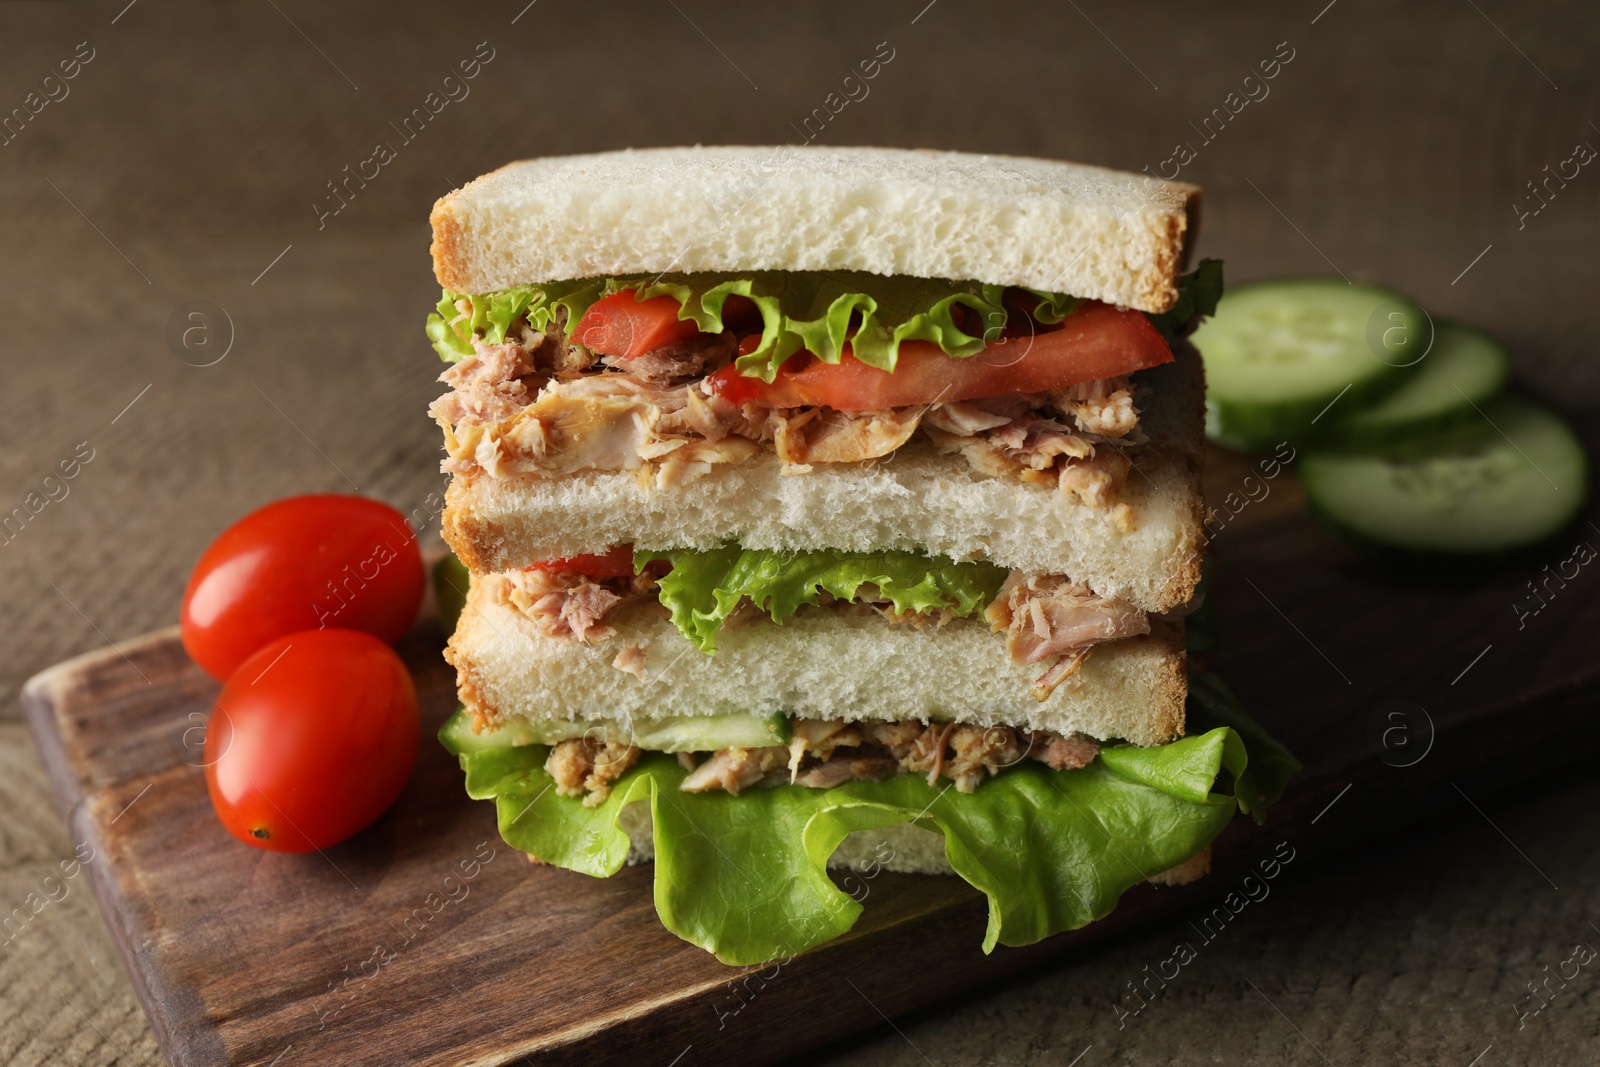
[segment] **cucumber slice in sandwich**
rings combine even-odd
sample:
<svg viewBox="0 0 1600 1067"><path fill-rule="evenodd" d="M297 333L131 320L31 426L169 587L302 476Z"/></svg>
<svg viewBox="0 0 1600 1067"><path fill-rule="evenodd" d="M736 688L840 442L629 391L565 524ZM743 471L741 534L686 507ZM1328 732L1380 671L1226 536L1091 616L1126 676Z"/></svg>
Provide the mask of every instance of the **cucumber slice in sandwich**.
<svg viewBox="0 0 1600 1067"><path fill-rule="evenodd" d="M721 715L664 717L659 719L639 719L632 722L567 720L515 720L493 730L474 732L470 716L459 708L439 731L439 739L446 748L457 755L535 744L553 745L565 740L588 736L600 740L634 745L644 750L670 752L703 752L735 747L755 748L786 744L792 735L788 716Z"/></svg>
<svg viewBox="0 0 1600 1067"><path fill-rule="evenodd" d="M1337 530L1362 543L1413 551L1468 555L1496 553L1541 542L1569 524L1587 496L1587 459L1575 435L1557 416L1521 398L1506 397L1484 408L1484 417L1455 430L1366 452L1309 454L1302 459L1301 476L1311 511Z"/></svg>
<svg viewBox="0 0 1600 1067"><path fill-rule="evenodd" d="M1434 342L1426 357L1395 391L1360 410L1350 409L1330 430L1331 439L1351 445L1379 444L1430 432L1479 417L1476 408L1486 407L1503 389L1509 373L1509 359L1503 347L1487 334L1462 324L1440 322L1436 327Z"/></svg>
<svg viewBox="0 0 1600 1067"><path fill-rule="evenodd" d="M1426 315L1412 300L1383 289L1328 279L1304 279L1250 284L1231 290L1223 297L1214 316L1200 326L1192 339L1204 358L1207 381L1207 433L1214 441L1254 449L1305 437L1335 403L1350 406L1392 390L1427 350L1430 330Z"/></svg>

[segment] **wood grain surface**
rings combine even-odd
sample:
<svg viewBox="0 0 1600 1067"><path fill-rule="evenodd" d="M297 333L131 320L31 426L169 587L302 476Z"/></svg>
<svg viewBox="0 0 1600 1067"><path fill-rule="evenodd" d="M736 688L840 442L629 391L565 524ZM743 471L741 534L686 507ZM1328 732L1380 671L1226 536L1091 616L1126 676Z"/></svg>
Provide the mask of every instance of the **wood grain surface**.
<svg viewBox="0 0 1600 1067"><path fill-rule="evenodd" d="M1435 313L1485 326L1512 347L1519 385L1572 413L1600 410L1594 322L1600 182L1588 166L1520 225L1514 206L1600 122L1600 8L1557 1L1346 0L988 5L975 0L720 6L705 0L590 6L563 0L363 5L86 2L0 4L0 110L8 114L86 41L95 58L0 151L0 276L10 326L0 354L0 506L17 505L81 441L96 449L92 464L0 551L0 681L10 692L47 665L172 624L187 571L218 529L269 499L309 491L364 492L427 520L428 495L439 490L437 429L422 414L440 387L418 322L438 294L428 267L426 213L435 196L513 157L653 144L783 142L880 40L897 50L869 92L830 120L820 142L991 150L1155 170L1182 139L1201 147L1181 176L1206 188L1201 254L1225 258L1231 282L1287 273L1369 278L1407 290ZM1415 812L1347 808L1369 785L1357 783L1312 829L1374 844L1308 853L1136 1022L1115 1016L1125 983L1166 956L1192 915L1184 913L922 1012L900 1015L868 984L859 989L895 1019L808 1058L831 1065L952 1063L1344 1064L1592 1063L1600 983L1575 984L1524 1026L1514 1009L1600 915L1599 781L1502 758L1416 795L1439 818L1393 830ZM1229 655L1270 651L1294 669L1232 679L1259 711L1339 704L1358 748L1375 701L1394 689L1436 714L1491 687L1564 674L1554 650L1576 648L1596 586L1592 567L1522 632L1508 602L1379 572L1319 544L1348 603L1297 599L1293 544L1227 529L1216 543L1228 566ZM75 849L32 741L9 700L0 714L0 912L41 905L0 951L0 1065L148 1066L163 1058L83 875L62 880ZM498 50L480 78L323 226L311 205L483 40ZM233 345L206 367L177 358L165 331L180 306L199 298L225 310ZM1401 587L1411 599L1410 667L1368 668L1370 592ZM1194 128L1285 40L1296 57L1216 138L1202 142ZM1556 545L1499 576L1515 586L1571 552ZM1532 784L1482 796L1474 783L1496 770L1534 775ZM1248 584L1271 597L1354 683L1332 670ZM1536 710L1479 740L1486 750L1543 722ZM1441 742L1416 769L1372 768L1400 783L1453 750ZM863 998L840 980L827 1003ZM318 1061L300 1045L278 1067Z"/></svg>
<svg viewBox="0 0 1600 1067"><path fill-rule="evenodd" d="M1180 890L1138 886L1110 919L1028 948L979 952L985 912L979 894L955 878L883 874L852 886L866 893L866 915L850 935L777 967L729 968L659 926L650 896L650 867L632 868L604 881L529 863L496 835L492 805L467 800L454 758L431 742L396 807L356 839L317 855L282 855L241 848L216 823L205 791L200 746L216 684L189 662L171 629L56 667L32 679L22 694L30 724L97 898L164 1052L174 1064L270 1064L297 1048L314 1061L352 1065L544 1062L589 1063L602 1056L661 1061L694 1047L698 1062L766 1064L871 1025L888 1015L981 987L1023 967L1068 958L1115 932L1182 908L1203 913L1265 861L1335 850L1422 814L1439 785L1463 780L1481 797L1600 744L1600 602L1551 601L1563 639L1523 647L1517 669L1484 674L1464 700L1442 699L1462 680L1418 672L1415 657L1477 639L1479 618L1522 595L1519 568L1404 578L1349 555L1304 518L1293 474L1282 473L1216 532L1220 562L1212 595L1225 636L1217 667L1247 693L1304 692L1308 674L1324 683L1294 705L1273 698L1256 705L1264 724L1307 764L1265 828L1238 819L1217 845L1213 875ZM454 683L435 630L425 624L402 644L431 734L454 708ZM1218 453L1210 475L1213 492L1253 472L1243 460ZM1226 561L1235 551L1256 562L1253 579L1233 581ZM1226 922L1214 919L1194 939L1216 937ZM1146 994L1134 991L1120 1010L1142 1008ZM1288 626L1299 643L1268 638ZM1317 826L1336 803L1341 816Z"/></svg>

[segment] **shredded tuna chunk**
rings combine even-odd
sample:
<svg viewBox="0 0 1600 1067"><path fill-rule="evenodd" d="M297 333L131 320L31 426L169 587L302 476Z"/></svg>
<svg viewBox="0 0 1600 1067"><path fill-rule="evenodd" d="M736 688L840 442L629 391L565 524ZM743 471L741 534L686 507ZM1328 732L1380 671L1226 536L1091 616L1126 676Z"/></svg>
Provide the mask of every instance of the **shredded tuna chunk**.
<svg viewBox="0 0 1600 1067"><path fill-rule="evenodd" d="M1125 377L1115 377L1068 386L1055 400L1056 408L1074 421L1078 429L1084 432L1111 438L1121 438L1133 435L1138 425L1138 411L1134 405L1132 388Z"/></svg>
<svg viewBox="0 0 1600 1067"><path fill-rule="evenodd" d="M862 757L838 756L809 768L795 778L796 784L813 788L830 788L848 781L879 781L899 773L901 768L895 759L881 755Z"/></svg>
<svg viewBox="0 0 1600 1067"><path fill-rule="evenodd" d="M647 679L645 649L637 643L626 647L617 653L612 662L613 668L632 674L641 679Z"/></svg>
<svg viewBox="0 0 1600 1067"><path fill-rule="evenodd" d="M615 635L615 630L603 622L608 613L620 603L647 595L654 590L654 582L648 575L603 579L597 579L574 572L553 572L536 568L509 571L503 575L500 595L534 623L545 636L573 638L588 643L604 640ZM643 670L643 652L638 650L638 669ZM617 659L624 660L628 650L622 650ZM615 664L621 669L630 669L622 664Z"/></svg>
<svg viewBox="0 0 1600 1067"><path fill-rule="evenodd" d="M1087 659L1090 649L1085 647L1061 655L1033 684L1030 690L1035 699L1042 701L1046 700L1060 684L1073 675Z"/></svg>
<svg viewBox="0 0 1600 1067"><path fill-rule="evenodd" d="M688 391L683 418L687 428L711 441L720 441L733 433L743 417L740 407L720 396L706 395L699 390L692 389Z"/></svg>
<svg viewBox="0 0 1600 1067"><path fill-rule="evenodd" d="M1016 731L1005 727L985 727L961 724L948 727L942 738L943 746L948 748L948 757L941 751L936 772L953 780L958 791L969 794L988 776L1016 763L1022 758L1023 747L1019 744ZM930 785L935 784L934 769L930 769Z"/></svg>
<svg viewBox="0 0 1600 1067"><path fill-rule="evenodd" d="M1131 469L1131 461L1121 452L1112 448L1103 448L1086 461L1064 464L1059 471L1058 488L1063 495L1074 497L1091 506L1104 507L1115 501Z"/></svg>
<svg viewBox="0 0 1600 1067"><path fill-rule="evenodd" d="M927 733L928 729L918 722L868 722L861 724L861 728L870 742L886 749L898 760L903 762L910 758L918 743Z"/></svg>
<svg viewBox="0 0 1600 1067"><path fill-rule="evenodd" d="M1044 470L1054 467L1058 457L1085 459L1095 454L1095 448L1091 442L1071 432L1060 423L1052 419L1028 418L1014 420L987 434L988 440L1005 449L1008 456L1021 466L1033 470Z"/></svg>
<svg viewBox="0 0 1600 1067"><path fill-rule="evenodd" d="M561 476L585 470L632 470L642 463L641 449L657 440L656 427L664 408L676 399L661 395L665 390L648 390L619 378L588 378L569 383L552 383L518 416L517 424L502 436L517 445L518 468L547 476Z"/></svg>
<svg viewBox="0 0 1600 1067"><path fill-rule="evenodd" d="M929 416L922 431L943 452L961 454L973 469L994 477L1017 477L1026 482L1055 485L1062 494L1098 508L1115 505L1132 463L1120 450L1070 430L1057 420L1030 416L1011 420L1000 427L963 434L943 428L954 423Z"/></svg>
<svg viewBox="0 0 1600 1067"><path fill-rule="evenodd" d="M949 433L931 425L924 425L924 432L940 451L946 453L959 453L973 469L990 476L1000 478L1015 476L1021 473L1024 468L1007 454L1007 449L985 435L961 435Z"/></svg>
<svg viewBox="0 0 1600 1067"><path fill-rule="evenodd" d="M808 753L823 761L829 758L834 748L844 745L853 746L861 743L860 727L854 727L842 721L801 719L794 722L789 750L790 755L788 764L792 781L797 774L802 760Z"/></svg>
<svg viewBox="0 0 1600 1067"><path fill-rule="evenodd" d="M706 474L721 464L739 464L747 461L759 451L759 445L732 437L719 442L695 439L686 441L655 458L653 462L641 467L638 473L642 484L658 489L670 488Z"/></svg>
<svg viewBox="0 0 1600 1067"><path fill-rule="evenodd" d="M595 807L607 800L612 786L639 758L640 750L635 746L614 742L602 742L594 738L584 737L561 742L554 746L546 760L545 769L555 780L557 793L566 796L583 796L583 806Z"/></svg>
<svg viewBox="0 0 1600 1067"><path fill-rule="evenodd" d="M848 722L800 719L794 722L791 744L786 748L729 749L718 752L694 769L681 788L691 791L722 788L734 793L754 785L774 785L786 782L813 788L829 788L850 781L876 781L902 773L925 774L932 786L942 777L951 781L958 792L971 793L985 780L1031 757L1059 770L1084 766L1094 758L1099 746L1084 738L1003 726L908 722Z"/></svg>
<svg viewBox="0 0 1600 1067"><path fill-rule="evenodd" d="M1061 772L1087 766L1099 752L1099 744L1081 736L1003 726L908 722L840 722L798 719L794 724L794 743L789 747L729 748L706 754L677 753L678 763L688 772L679 788L689 792L722 790L736 795L746 788L791 783L810 788L831 788L852 781L878 781L903 773L927 774L931 786L944 777L961 793L973 793L982 782L1030 759ZM586 807L603 803L615 782L640 759L638 747L588 736L555 744L544 766L562 796L583 796Z"/></svg>
<svg viewBox="0 0 1600 1067"><path fill-rule="evenodd" d="M495 422L515 414L531 401L530 383L526 379L534 371L525 351L515 344L489 345L479 341L474 353L453 364L440 375L439 380L452 387L451 391L433 402L428 413L437 421L451 425L483 424Z"/></svg>
<svg viewBox="0 0 1600 1067"><path fill-rule="evenodd" d="M714 372L731 360L738 350L738 339L731 331L718 334L702 334L676 344L659 348L630 359L607 356L602 358L602 363L648 381L663 382L700 377Z"/></svg>
<svg viewBox="0 0 1600 1067"><path fill-rule="evenodd" d="M924 432L943 452L959 452L974 469L995 477L1016 476L1031 483L1056 484L1061 492L1093 507L1113 505L1132 467L1119 446L1144 444L1130 387L1123 377L1070 386L1056 395L1028 394L935 405L924 417Z"/></svg>
<svg viewBox="0 0 1600 1067"><path fill-rule="evenodd" d="M1013 662L1030 664L1084 647L1150 632L1149 622L1144 612L1122 598L1098 596L1086 586L1059 575L1029 575L1013 570L984 614L995 630L1007 633L1007 649Z"/></svg>
<svg viewBox="0 0 1600 1067"><path fill-rule="evenodd" d="M1012 421L1012 416L992 412L975 403L965 402L950 402L934 405L924 417L928 423L941 430L959 436L971 436L983 431L1005 426Z"/></svg>
<svg viewBox="0 0 1600 1067"><path fill-rule="evenodd" d="M846 412L823 408L806 408L775 412L775 448L780 459L787 464L836 463L858 462L888 455L905 443L917 430L923 412L919 407L860 412Z"/></svg>
<svg viewBox="0 0 1600 1067"><path fill-rule="evenodd" d="M721 789L736 795L744 788L759 781L773 770L783 768L787 760L787 749L781 746L749 749L736 747L718 751L686 777L679 787L684 791L699 792L711 789Z"/></svg>
<svg viewBox="0 0 1600 1067"><path fill-rule="evenodd" d="M691 386L664 386L617 373L548 382L535 400L508 418L489 426L472 423L444 427L448 457L442 466L448 473L533 474L543 477L557 477L588 470L642 471L655 477L659 485L675 484L710 470L715 464L744 462L760 448L753 440L725 437L716 443L701 436L694 424L710 412L703 398L692 398ZM741 414L731 424L738 429L745 417Z"/></svg>
<svg viewBox="0 0 1600 1067"><path fill-rule="evenodd" d="M1025 733L1024 737L1028 745L1026 755L1030 758L1045 763L1053 770L1067 770L1080 768L1091 763L1099 752L1099 746L1092 741L1079 735L1065 735L1049 732Z"/></svg>
<svg viewBox="0 0 1600 1067"><path fill-rule="evenodd" d="M438 378L452 389L429 407L429 415L448 427L493 424L516 414L533 401L542 383L551 376L575 373L588 364L588 358L566 342L559 328L553 327L547 332L536 331L524 323L508 334L504 342L492 344L478 338L473 340L474 353L449 366Z"/></svg>
<svg viewBox="0 0 1600 1067"><path fill-rule="evenodd" d="M1122 598L1098 596L1086 586L1059 575L1029 575L1013 570L984 614L994 630L1006 632L1007 651L1014 663L1033 664L1055 657L1060 657L1033 685L1036 699L1045 700L1057 686L1079 668L1093 645L1150 632L1147 614Z"/></svg>

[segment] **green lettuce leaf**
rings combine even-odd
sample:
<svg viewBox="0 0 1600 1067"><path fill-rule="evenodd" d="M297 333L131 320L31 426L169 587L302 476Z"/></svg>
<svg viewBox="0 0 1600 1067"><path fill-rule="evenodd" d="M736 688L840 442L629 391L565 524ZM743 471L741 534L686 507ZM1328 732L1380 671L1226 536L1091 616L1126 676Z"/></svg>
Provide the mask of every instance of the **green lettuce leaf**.
<svg viewBox="0 0 1600 1067"><path fill-rule="evenodd" d="M1248 766L1232 771L1234 779L1230 786L1242 811L1263 824L1266 810L1280 799L1290 778L1303 767L1287 748L1272 738L1262 726L1249 716L1229 687L1217 675L1201 671L1190 671L1187 717L1189 732L1227 727L1239 737L1250 752Z"/></svg>
<svg viewBox="0 0 1600 1067"><path fill-rule="evenodd" d="M501 343L512 324L524 318L538 331L553 323L575 323L599 298L632 289L640 300L669 295L680 302L679 319L695 321L700 330L717 334L724 329L723 312L728 297L736 295L752 299L762 316L763 329L758 347L735 360L742 373L771 382L782 363L802 348L827 363L838 363L853 318L859 323L851 342L853 355L870 365L893 372L902 340L932 341L950 356L971 357L1002 332L1009 315L1001 299L1008 287L974 282L878 275L862 272L756 272L742 275L710 272L594 278L523 286L473 296L444 290L435 313L427 317L426 334L443 361L455 362L471 354L474 335L489 343ZM1223 261L1204 258L1195 270L1179 279L1177 303L1168 312L1148 316L1170 342L1177 339L1193 315L1211 316L1223 291ZM1057 323L1077 309L1080 299L1063 294L1023 288L1038 300L1032 316L1044 323ZM972 310L984 329L976 336L960 329L951 312L957 304ZM471 308L465 315L456 305L463 299Z"/></svg>
<svg viewBox="0 0 1600 1067"><path fill-rule="evenodd" d="M491 344L502 343L512 324L524 319L536 330L544 330L552 323L575 323L594 302L607 293L607 279L578 280L516 287L489 294L469 296L444 290L435 312L428 317L424 330L443 361L456 362L473 353L472 341L475 336ZM470 306L470 314L464 314L456 304L464 299Z"/></svg>
<svg viewBox="0 0 1600 1067"><path fill-rule="evenodd" d="M664 926L730 964L749 965L794 954L837 937L854 925L862 907L827 877L826 860L850 831L908 822L943 835L945 854L954 870L989 899L989 920L983 946L1030 944L1057 932L1080 927L1109 913L1128 887L1193 857L1224 829L1240 800L1215 790L1219 779L1242 780L1248 769L1247 745L1233 729L1220 728L1156 748L1107 748L1089 767L1056 773L1034 762L1008 769L967 796L910 774L818 790L786 785L748 790L736 797L722 792L685 793L677 789L686 772L668 755L646 752L596 808L557 794L543 766L548 750L537 745L462 755L470 796L495 799L500 832L509 844L556 866L603 878L619 870L630 845L617 819L628 804L648 803L653 819L655 903Z"/></svg>
<svg viewBox="0 0 1600 1067"><path fill-rule="evenodd" d="M440 628L446 638L453 634L465 605L470 579L468 570L453 553L448 553L433 565L431 576Z"/></svg>
<svg viewBox="0 0 1600 1067"><path fill-rule="evenodd" d="M674 625L705 654L715 653L715 635L746 597L779 624L803 605L817 605L823 591L840 600L854 600L862 586L874 586L878 597L889 600L900 612L946 610L964 618L981 612L996 595L1008 571L988 562L958 563L905 551L851 552L830 549L800 552L774 552L731 545L709 551L634 552L636 571L655 560L669 560L673 570L659 581L659 600L669 608Z"/></svg>
<svg viewBox="0 0 1600 1067"><path fill-rule="evenodd" d="M679 319L694 321L702 332L722 333L724 308L730 295L749 298L760 312L764 327L757 348L735 360L743 374L771 381L783 362L802 348L827 363L838 363L853 320L852 352L859 360L889 372L894 369L902 340L922 340L934 343L951 356L966 357L976 354L1005 327L1008 313L1001 299L1007 286L851 272L758 272L740 275L709 272L705 273L624 276L524 286L476 297L445 291L425 330L442 359L452 363L471 353L474 334L493 344L502 341L509 326L522 315L540 331L563 310L566 322L575 322L596 299L630 289L641 300L670 295L680 303ZM1042 322L1055 323L1074 311L1081 301L1067 295L1025 289L1040 301L1032 314ZM983 328L977 335L964 332L953 319L954 306L970 308ZM463 298L471 304L471 315L464 315L456 305Z"/></svg>
<svg viewBox="0 0 1600 1067"><path fill-rule="evenodd" d="M1174 306L1165 313L1147 315L1150 320L1170 343L1175 342L1195 315L1210 316L1214 314L1224 289L1223 260L1202 259L1195 271L1181 277L1178 282L1178 298Z"/></svg>

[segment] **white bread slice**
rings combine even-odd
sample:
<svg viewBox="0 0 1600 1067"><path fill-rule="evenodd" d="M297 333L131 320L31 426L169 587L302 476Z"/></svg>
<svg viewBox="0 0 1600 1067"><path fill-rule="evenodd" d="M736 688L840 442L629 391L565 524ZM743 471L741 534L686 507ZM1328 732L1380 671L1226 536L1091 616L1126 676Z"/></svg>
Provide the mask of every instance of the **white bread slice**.
<svg viewBox="0 0 1600 1067"><path fill-rule="evenodd" d="M1122 493L1133 528L1126 529L1114 509L1073 502L1049 487L979 473L961 455L942 455L926 443L906 445L889 458L868 464L819 464L808 474L786 475L774 454L740 465L727 465L669 490L648 487L633 473L588 472L562 478L458 476L448 490L442 532L458 556L476 574L503 571L630 542L643 550L708 549L730 541L758 549L917 550L959 559L981 558L1024 571L1067 575L1106 596L1122 596L1146 611L1165 612L1188 601L1200 577L1204 533L1199 471L1203 445L1203 379L1199 354L1181 343L1174 362L1134 376L1151 390L1140 420L1151 444L1128 452L1137 461Z"/></svg>
<svg viewBox="0 0 1600 1067"><path fill-rule="evenodd" d="M576 720L775 713L830 720L917 720L1020 726L1156 746L1183 735L1186 683L1182 623L1156 618L1148 635L1110 642L1093 649L1082 667L1042 703L1029 692L1044 667L1012 664L1001 637L980 620L957 619L940 628L895 625L876 615L816 610L795 615L780 626L760 617L721 629L714 656L699 652L672 624L659 604L641 601L615 610L606 620L617 635L592 645L542 634L527 617L495 595L495 584L474 576L465 609L444 655L458 672L458 696L469 713L493 725L510 719ZM611 665L620 651L636 644L645 650L644 678Z"/></svg>
<svg viewBox="0 0 1600 1067"><path fill-rule="evenodd" d="M1087 165L1030 158L926 150L811 146L695 146L533 159L509 164L438 200L431 215L435 272L442 287L475 295L521 284L608 275L662 272L844 270L977 281L1063 292L1155 312L1167 311L1176 298L1175 281L1198 229L1199 188Z"/></svg>
<svg viewBox="0 0 1600 1067"><path fill-rule="evenodd" d="M871 874L881 870L918 874L955 874L944 854L944 840L942 834L908 823L903 823L880 828L855 831L846 836L827 863L830 868ZM653 821L647 803L636 802L624 808L619 816L619 824L630 836L629 865L651 862L654 856L652 829ZM1152 873L1148 881L1161 886L1177 886L1196 881L1210 872L1211 848L1207 846L1190 859L1166 871Z"/></svg>

